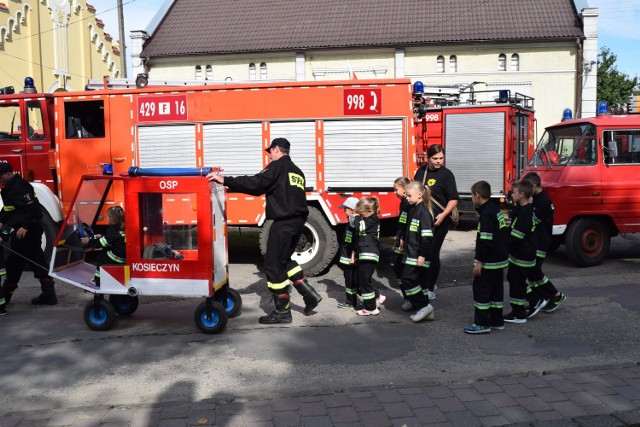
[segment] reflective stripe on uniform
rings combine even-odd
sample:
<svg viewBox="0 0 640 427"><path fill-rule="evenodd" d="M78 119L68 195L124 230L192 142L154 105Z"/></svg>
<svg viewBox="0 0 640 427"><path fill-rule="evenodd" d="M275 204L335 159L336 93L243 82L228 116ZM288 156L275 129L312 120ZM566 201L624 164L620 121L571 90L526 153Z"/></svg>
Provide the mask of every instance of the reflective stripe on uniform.
<svg viewBox="0 0 640 427"><path fill-rule="evenodd" d="M413 288L409 289L410 290L405 290L405 294L408 296L411 296L419 294L422 290L421 286L418 285Z"/></svg>
<svg viewBox="0 0 640 427"><path fill-rule="evenodd" d="M363 294L361 295L363 300L368 300L375 299L375 292L371 292L369 293Z"/></svg>
<svg viewBox="0 0 640 427"><path fill-rule="evenodd" d="M493 240L493 233L483 232L481 232L479 237L480 237L481 240Z"/></svg>
<svg viewBox="0 0 640 427"><path fill-rule="evenodd" d="M124 264L126 260L123 258L119 257L112 252L113 251L108 251L107 254L108 257L115 262L119 264Z"/></svg>
<svg viewBox="0 0 640 427"><path fill-rule="evenodd" d="M510 255L508 261L509 259L509 262L515 265L526 268L534 267L536 263L535 260L530 261L518 259Z"/></svg>
<svg viewBox="0 0 640 427"><path fill-rule="evenodd" d="M302 272L302 268L299 265L295 267L287 272L287 276L290 278L294 276L296 274L300 272Z"/></svg>
<svg viewBox="0 0 640 427"><path fill-rule="evenodd" d="M510 300L510 304L520 306L525 306L526 300L527 299L519 299L511 298Z"/></svg>
<svg viewBox="0 0 640 427"><path fill-rule="evenodd" d="M474 301L474 307L479 310L489 310L491 307L491 303L480 303L476 301Z"/></svg>
<svg viewBox="0 0 640 427"><path fill-rule="evenodd" d="M274 290L280 290L286 288L289 284L289 280L285 280L285 281L279 283L275 283L267 281L268 288Z"/></svg>
<svg viewBox="0 0 640 427"><path fill-rule="evenodd" d="M378 262L379 260L379 255L378 255L374 253L368 253L362 252L364 253L360 253L358 257L359 260L368 261L373 261Z"/></svg>

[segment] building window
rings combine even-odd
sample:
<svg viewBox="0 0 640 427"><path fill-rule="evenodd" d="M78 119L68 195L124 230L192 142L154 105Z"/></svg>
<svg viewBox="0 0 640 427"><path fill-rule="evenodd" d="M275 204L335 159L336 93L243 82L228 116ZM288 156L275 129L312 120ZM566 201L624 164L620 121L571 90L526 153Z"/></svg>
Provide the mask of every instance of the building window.
<svg viewBox="0 0 640 427"><path fill-rule="evenodd" d="M449 71L452 73L456 73L457 71L457 56L455 55L451 55L449 59Z"/></svg>
<svg viewBox="0 0 640 427"><path fill-rule="evenodd" d="M263 63L260 64L260 79L264 79L263 80L267 79L267 64L263 62Z"/></svg>
<svg viewBox="0 0 640 427"><path fill-rule="evenodd" d="M197 80L201 80L202 78L202 68L200 65L196 65L195 68L195 79Z"/></svg>
<svg viewBox="0 0 640 427"><path fill-rule="evenodd" d="M437 57L437 73L443 73L445 72L444 57L440 55L440 56Z"/></svg>
<svg viewBox="0 0 640 427"><path fill-rule="evenodd" d="M256 78L256 68L255 63L250 63L249 66L249 79L251 80L255 80Z"/></svg>
<svg viewBox="0 0 640 427"><path fill-rule="evenodd" d="M498 71L506 71L506 55L503 53L501 53L498 58Z"/></svg>
<svg viewBox="0 0 640 427"><path fill-rule="evenodd" d="M213 75L212 66L210 65L206 65L206 72L205 79L207 80L211 80L213 79Z"/></svg>
<svg viewBox="0 0 640 427"><path fill-rule="evenodd" d="M513 53L511 57L511 71L519 71L519 56L517 53Z"/></svg>

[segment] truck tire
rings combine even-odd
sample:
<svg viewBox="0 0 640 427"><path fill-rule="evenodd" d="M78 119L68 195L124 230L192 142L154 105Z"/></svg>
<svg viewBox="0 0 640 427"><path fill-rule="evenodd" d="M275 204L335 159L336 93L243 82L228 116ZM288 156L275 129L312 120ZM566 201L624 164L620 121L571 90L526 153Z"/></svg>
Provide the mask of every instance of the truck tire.
<svg viewBox="0 0 640 427"><path fill-rule="evenodd" d="M305 274L309 276L314 276L323 272L332 262L339 248L336 233L318 209L314 207L309 207L309 216L305 224L301 238L292 258L300 264ZM262 255L265 255L269 231L273 221L267 221L263 226L260 235L259 244Z"/></svg>
<svg viewBox="0 0 640 427"><path fill-rule="evenodd" d="M47 262L46 269L48 270L49 266L49 262L51 258L54 243L59 231L59 227L57 223L53 220L47 211L41 206L42 218L41 222L43 230L42 241L41 245L44 252L45 258Z"/></svg>
<svg viewBox="0 0 640 427"><path fill-rule="evenodd" d="M568 255L573 260L575 264L581 267L587 267L599 265L608 254L610 245L610 234L605 224L598 220L589 218L581 218L571 223L566 235L565 242Z"/></svg>

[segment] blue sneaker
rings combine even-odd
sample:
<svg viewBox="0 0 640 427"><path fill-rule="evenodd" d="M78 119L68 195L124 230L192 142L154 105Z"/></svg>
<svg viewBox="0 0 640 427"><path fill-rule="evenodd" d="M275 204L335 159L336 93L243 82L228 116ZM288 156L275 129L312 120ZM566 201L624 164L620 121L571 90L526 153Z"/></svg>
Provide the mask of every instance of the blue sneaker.
<svg viewBox="0 0 640 427"><path fill-rule="evenodd" d="M471 334L484 334L489 333L491 332L491 328L486 326L478 325L474 323L475 324L467 325L464 329L465 332Z"/></svg>

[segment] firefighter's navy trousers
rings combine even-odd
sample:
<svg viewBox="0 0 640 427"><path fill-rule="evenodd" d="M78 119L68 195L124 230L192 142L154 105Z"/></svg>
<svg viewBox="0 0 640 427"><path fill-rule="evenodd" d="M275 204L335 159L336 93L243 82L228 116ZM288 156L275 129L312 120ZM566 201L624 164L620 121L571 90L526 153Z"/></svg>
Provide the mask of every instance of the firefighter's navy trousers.
<svg viewBox="0 0 640 427"><path fill-rule="evenodd" d="M304 274L297 262L292 260L291 257L299 241L306 220L306 216L298 216L285 219L278 219L274 221L270 228L267 242L266 252L264 256L264 269L266 274L268 287L273 293L278 294L288 293L289 280L295 282L304 278Z"/></svg>

